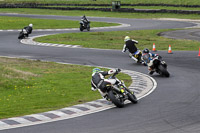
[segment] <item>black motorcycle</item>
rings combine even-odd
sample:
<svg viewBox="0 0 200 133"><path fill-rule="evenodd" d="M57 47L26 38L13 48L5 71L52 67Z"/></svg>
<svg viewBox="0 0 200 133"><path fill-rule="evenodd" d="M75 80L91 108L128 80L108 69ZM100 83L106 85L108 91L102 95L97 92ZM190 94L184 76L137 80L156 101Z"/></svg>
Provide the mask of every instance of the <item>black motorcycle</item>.
<svg viewBox="0 0 200 133"><path fill-rule="evenodd" d="M120 83L116 84L113 84L115 85L110 84L106 86L107 88L107 94L108 98L107 99L111 101L112 101L112 103L116 105L116 106L120 108L124 107L124 104L125 100L129 100L134 104L136 104L138 101L135 95L134 96L134 92L133 92L126 87L123 81L121 81L115 77L118 73L119 71L115 73L108 79L115 79Z"/></svg>
<svg viewBox="0 0 200 133"><path fill-rule="evenodd" d="M169 72L167 70L167 65L165 61L163 61L161 56L157 56L152 59L150 59L150 55L148 54L147 54L143 56L143 59L147 61L145 62L149 62L148 65L149 67L150 65L152 69L156 69L154 70L159 74L163 76L168 77L170 76Z"/></svg>
<svg viewBox="0 0 200 133"><path fill-rule="evenodd" d="M142 51L141 50L137 50L134 54L134 57L137 59L137 63L142 63L141 56L142 58ZM129 56L130 56L130 55L129 54Z"/></svg>
<svg viewBox="0 0 200 133"><path fill-rule="evenodd" d="M87 29L87 31L90 31L90 21L85 22L87 21L83 20L81 20L80 23L80 31L84 31L82 30Z"/></svg>
<svg viewBox="0 0 200 133"><path fill-rule="evenodd" d="M20 33L19 34L18 39L23 39L27 37L28 37L28 33L27 33L26 29L22 29Z"/></svg>

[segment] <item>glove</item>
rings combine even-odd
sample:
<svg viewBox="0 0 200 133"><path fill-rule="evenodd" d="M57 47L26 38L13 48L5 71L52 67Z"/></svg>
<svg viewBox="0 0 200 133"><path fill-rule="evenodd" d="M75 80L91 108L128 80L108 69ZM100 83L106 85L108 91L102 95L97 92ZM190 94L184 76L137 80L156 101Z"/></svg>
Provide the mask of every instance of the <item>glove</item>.
<svg viewBox="0 0 200 133"><path fill-rule="evenodd" d="M97 90L93 87L91 87L92 92L93 91L95 91Z"/></svg>
<svg viewBox="0 0 200 133"><path fill-rule="evenodd" d="M118 74L121 70L122 69L116 68L116 71Z"/></svg>
<svg viewBox="0 0 200 133"><path fill-rule="evenodd" d="M155 57L160 60L163 58L159 55L157 54L156 54L155 53Z"/></svg>

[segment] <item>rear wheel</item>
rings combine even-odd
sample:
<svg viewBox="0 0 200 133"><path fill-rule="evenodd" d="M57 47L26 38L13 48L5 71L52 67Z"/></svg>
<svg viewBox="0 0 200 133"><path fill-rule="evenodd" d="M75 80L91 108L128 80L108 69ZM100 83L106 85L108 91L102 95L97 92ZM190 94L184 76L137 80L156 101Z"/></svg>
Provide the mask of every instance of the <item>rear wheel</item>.
<svg viewBox="0 0 200 133"><path fill-rule="evenodd" d="M108 96L113 103L114 104L118 107L120 108L124 107L124 102L122 98L120 98L119 94L114 91L110 90L108 93Z"/></svg>

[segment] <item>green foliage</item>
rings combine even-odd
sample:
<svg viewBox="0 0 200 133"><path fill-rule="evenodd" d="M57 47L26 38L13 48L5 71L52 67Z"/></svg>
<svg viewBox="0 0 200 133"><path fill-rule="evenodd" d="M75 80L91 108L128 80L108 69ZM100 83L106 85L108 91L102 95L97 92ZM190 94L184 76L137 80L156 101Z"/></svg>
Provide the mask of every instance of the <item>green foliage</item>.
<svg viewBox="0 0 200 133"><path fill-rule="evenodd" d="M98 91L95 92L91 91L91 72L94 67L90 67L75 65L65 65L49 62L32 61L28 60L20 59L16 59L0 58L0 119L5 118L30 114L35 113L43 112L56 109L62 108L94 100L101 98L101 97ZM118 77L124 80L128 87L131 83L131 79L130 76L121 73Z"/></svg>

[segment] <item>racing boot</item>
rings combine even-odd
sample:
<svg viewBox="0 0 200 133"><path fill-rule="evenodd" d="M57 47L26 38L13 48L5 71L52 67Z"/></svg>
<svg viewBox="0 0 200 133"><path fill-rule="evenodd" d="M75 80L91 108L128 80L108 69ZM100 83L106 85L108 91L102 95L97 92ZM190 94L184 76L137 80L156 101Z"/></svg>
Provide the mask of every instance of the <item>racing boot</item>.
<svg viewBox="0 0 200 133"><path fill-rule="evenodd" d="M99 88L98 90L100 93L103 99L105 99L109 101L111 100L109 99L107 93L102 92Z"/></svg>
<svg viewBox="0 0 200 133"><path fill-rule="evenodd" d="M148 71L149 70L148 74L151 75L156 71L150 67L149 67Z"/></svg>

